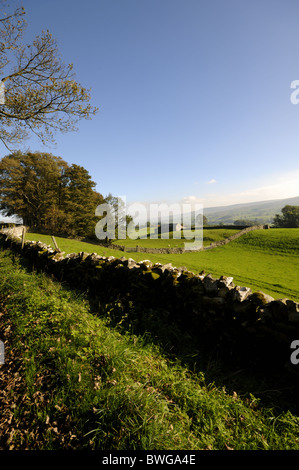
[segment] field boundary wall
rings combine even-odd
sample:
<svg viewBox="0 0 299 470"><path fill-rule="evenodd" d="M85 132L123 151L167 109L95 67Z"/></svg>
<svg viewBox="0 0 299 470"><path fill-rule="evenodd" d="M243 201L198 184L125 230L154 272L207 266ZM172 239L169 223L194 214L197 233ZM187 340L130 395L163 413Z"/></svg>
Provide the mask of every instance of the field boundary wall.
<svg viewBox="0 0 299 470"><path fill-rule="evenodd" d="M277 371L287 371L298 377L298 367L290 359L292 353L291 344L299 338L299 303L289 299L275 299L260 291L253 292L249 287L235 285L232 277L222 276L216 279L209 274L199 274L189 271L183 267L175 267L170 264L163 265L145 260L137 262L131 258L104 257L94 253L62 253L41 242L22 240L21 226L14 230L0 230L0 245L19 253L36 269L50 274L59 281L65 282L74 288L88 293L93 302L94 310L104 314L108 311L117 323L127 325L129 329L143 332L150 331L157 337L163 333L165 342L168 335L174 334L170 341L176 341L192 339L192 344L217 350L224 357L260 367L263 364L267 371L272 367Z"/></svg>
<svg viewBox="0 0 299 470"><path fill-rule="evenodd" d="M123 245L112 243L104 246L120 251L129 252L137 252L157 254L181 254L189 251L182 247L176 248L151 248L143 247L138 245L138 239L135 247L127 247ZM240 228L240 231L235 234L220 241L212 243L209 246L203 247L197 250L192 251L202 251L209 250L228 243L253 230L259 230L268 228L268 225L255 225L253 226L245 227L243 228L234 226L230 226L216 227L224 229L226 228L233 229ZM215 226L211 228L216 228Z"/></svg>

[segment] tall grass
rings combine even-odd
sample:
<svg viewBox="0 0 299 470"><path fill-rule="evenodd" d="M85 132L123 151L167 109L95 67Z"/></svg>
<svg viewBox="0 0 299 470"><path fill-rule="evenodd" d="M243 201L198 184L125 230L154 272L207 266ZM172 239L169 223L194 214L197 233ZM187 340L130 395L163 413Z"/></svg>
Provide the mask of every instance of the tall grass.
<svg viewBox="0 0 299 470"><path fill-rule="evenodd" d="M204 372L195 375L186 369L177 361L170 362L159 349L144 337L122 334L107 325L105 320L91 314L88 303L84 297L41 274L27 272L21 265L21 259L7 251L0 251L0 290L2 309L0 337L5 337L6 363L0 367L1 379L7 386L2 403L0 448L5 449L44 449L158 450L241 449L299 449L298 418L289 412L277 413L272 409L266 408L251 394L240 396L235 392L229 393L224 387L218 388L212 383L207 383ZM13 376L17 386L12 390L9 382Z"/></svg>

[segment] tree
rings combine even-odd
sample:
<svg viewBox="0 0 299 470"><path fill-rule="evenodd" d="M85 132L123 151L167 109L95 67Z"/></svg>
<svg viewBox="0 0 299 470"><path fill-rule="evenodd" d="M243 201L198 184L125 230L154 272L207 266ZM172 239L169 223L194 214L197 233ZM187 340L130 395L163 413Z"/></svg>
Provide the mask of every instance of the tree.
<svg viewBox="0 0 299 470"><path fill-rule="evenodd" d="M129 224L133 219L126 211L125 202L119 197L113 196L110 192L105 198L103 202L109 205L111 209L110 215L114 218L115 228L115 239L119 238L123 239L126 238L127 228Z"/></svg>
<svg viewBox="0 0 299 470"><path fill-rule="evenodd" d="M75 130L77 122L82 118L88 119L97 112L97 108L92 107L89 103L90 99L90 92L74 80L73 64L65 65L61 60L56 42L49 31L42 31L31 44L25 45L22 40L26 25L24 18L25 11L22 7L9 14L0 18L0 69L2 76L1 86L5 88L5 97L4 104L0 104L0 140L10 151L32 132L44 143L48 141L54 141L54 133L58 131L63 133Z"/></svg>
<svg viewBox="0 0 299 470"><path fill-rule="evenodd" d="M61 201L61 206L66 214L72 214L72 219L73 231L75 235L84 236L90 236L94 235L95 225L99 218L95 218L95 210L97 206L103 202L103 196L95 191L94 189L96 185L92 180L87 170L81 166L73 164L72 166L66 169L62 178L64 182L63 187L63 201Z"/></svg>
<svg viewBox="0 0 299 470"><path fill-rule="evenodd" d="M72 236L83 236L87 237L94 236L94 228L98 220L95 216L95 209L103 200L103 196L94 190L95 185L86 169L77 165L70 166L60 158L47 153L31 152L24 154L17 152L4 157L0 162L0 211L6 216L16 215L22 219L25 225L58 233L65 233Z"/></svg>
<svg viewBox="0 0 299 470"><path fill-rule="evenodd" d="M234 221L233 224L239 226L252 226L258 223L257 220L253 221L248 219L238 219Z"/></svg>
<svg viewBox="0 0 299 470"><path fill-rule="evenodd" d="M9 216L17 215L22 218L25 225L38 225L44 228L48 208L58 204L57 197L59 190L61 176L68 165L61 158L43 153L32 153L22 154L20 151L3 158L0 163L0 209L4 215Z"/></svg>
<svg viewBox="0 0 299 470"><path fill-rule="evenodd" d="M276 214L274 220L273 219L274 226L279 227L294 228L298 228L299 226L299 206L295 206L287 205L283 207L281 211L283 215Z"/></svg>
<svg viewBox="0 0 299 470"><path fill-rule="evenodd" d="M202 214L198 214L195 218L195 225L203 226L207 226L208 224L208 220L206 216Z"/></svg>

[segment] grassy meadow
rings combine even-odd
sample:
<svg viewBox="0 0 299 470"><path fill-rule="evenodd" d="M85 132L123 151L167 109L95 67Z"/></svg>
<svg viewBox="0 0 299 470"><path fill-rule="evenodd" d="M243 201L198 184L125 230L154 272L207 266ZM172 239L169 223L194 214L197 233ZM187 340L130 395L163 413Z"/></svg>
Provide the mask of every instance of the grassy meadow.
<svg viewBox="0 0 299 470"><path fill-rule="evenodd" d="M163 235L156 238L150 238L154 236L154 231L149 229L140 229L140 238L134 239L129 235L127 239L115 241L115 244L127 247L134 247L138 246L148 248L183 248L186 243L190 243L194 237L194 231L189 230L170 232L169 238L163 238ZM227 238L241 230L235 229L211 229L205 228L202 233L203 241L203 246L207 246L214 242L217 242L226 238ZM197 237L201 237L200 233Z"/></svg>
<svg viewBox="0 0 299 470"><path fill-rule="evenodd" d="M182 366L179 361L170 360L161 353L159 347L144 338L119 332L105 323L105 318L92 314L84 296L64 287L43 274L29 271L22 266L23 259L9 250L0 250L0 300L1 310L0 337L5 343L5 364L0 365L0 388L1 392L0 411L0 450L127 450L284 450L299 450L298 417L288 409L271 406L264 399L272 390L262 379L257 382L262 400L248 390L240 393L237 387L230 388L207 381L204 369L196 374Z"/></svg>
<svg viewBox="0 0 299 470"><path fill-rule="evenodd" d="M217 277L222 275L233 276L235 284L252 288L254 291L261 290L277 299L285 297L299 302L299 229L271 229L253 231L223 246L201 252L188 252L180 254L153 254L136 252L132 253L120 251L93 244L63 238L55 237L60 249L67 253L83 251L108 256L133 258L137 261L148 259L153 262L159 262L163 264L170 263L177 267L184 266L189 270L197 273L203 271ZM146 238L138 240L121 240L121 244L146 246L150 247L167 247L170 243L174 244L179 241L184 242L184 240L166 239L150 239ZM237 231L233 230L214 229L210 231L207 227L203 232L204 244L208 245L213 242L226 238ZM32 233L26 233L27 240L40 240L54 247L51 236Z"/></svg>

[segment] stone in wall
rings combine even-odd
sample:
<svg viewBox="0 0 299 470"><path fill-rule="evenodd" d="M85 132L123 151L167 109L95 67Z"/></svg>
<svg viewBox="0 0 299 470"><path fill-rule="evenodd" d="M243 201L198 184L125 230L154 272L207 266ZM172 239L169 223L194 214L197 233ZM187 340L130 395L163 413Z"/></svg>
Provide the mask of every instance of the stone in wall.
<svg viewBox="0 0 299 470"><path fill-rule="evenodd" d="M54 276L84 290L89 290L99 299L99 303L111 302L117 299L121 302L128 298L137 307L138 315L145 315L143 320L136 317L134 321L146 322L147 311L151 309L151 316L165 314L167 321L176 322L183 329L202 340L212 338L217 333L218 339L226 337L229 345L232 336L242 339L244 332L249 335L248 343L250 348L262 348L264 343L278 349L276 354L288 355L290 340L299 339L299 304L289 299L276 299L260 291L254 292L246 287L235 286L232 277L222 276L218 279L214 279L211 274L196 274L183 267L177 268L170 264L152 263L148 260L137 262L133 259L107 257L86 253L58 253L50 247L40 242L26 242L22 253ZM7 233L2 236L2 243L21 252L21 238Z"/></svg>
<svg viewBox="0 0 299 470"><path fill-rule="evenodd" d="M250 288L246 287L244 287L236 286L234 289L233 296L233 300L238 300L236 301L243 302L251 293L252 295L252 291Z"/></svg>
<svg viewBox="0 0 299 470"><path fill-rule="evenodd" d="M287 300L286 303L288 311L288 321L294 323L299 324L299 304L291 300Z"/></svg>
<svg viewBox="0 0 299 470"><path fill-rule="evenodd" d="M218 291L218 282L217 280L213 278L211 274L209 274L205 276L203 282L206 293L210 295L217 295Z"/></svg>
<svg viewBox="0 0 299 470"><path fill-rule="evenodd" d="M253 293L252 293L250 297L251 302L252 302L258 306L261 306L273 301L274 301L274 298L271 296L262 292L263 291L257 291Z"/></svg>

